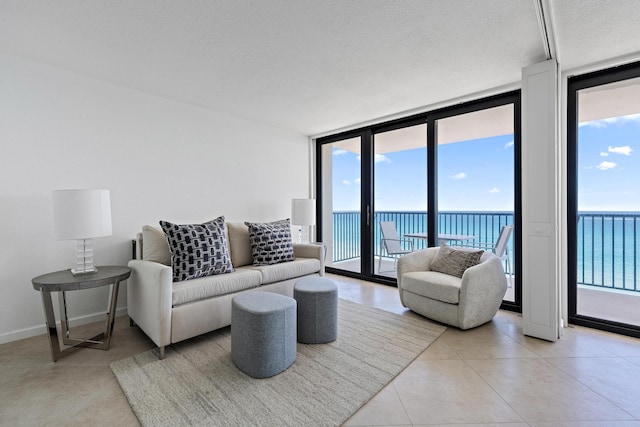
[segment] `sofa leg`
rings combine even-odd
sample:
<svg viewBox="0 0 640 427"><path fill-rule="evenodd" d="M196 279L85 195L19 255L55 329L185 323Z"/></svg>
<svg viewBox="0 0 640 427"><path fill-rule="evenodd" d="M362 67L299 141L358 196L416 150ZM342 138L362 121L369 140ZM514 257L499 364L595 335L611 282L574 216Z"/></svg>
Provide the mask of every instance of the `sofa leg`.
<svg viewBox="0 0 640 427"><path fill-rule="evenodd" d="M160 346L159 348L158 346L159 352L159 360L163 360L164 358L165 352L165 348L164 346Z"/></svg>
<svg viewBox="0 0 640 427"><path fill-rule="evenodd" d="M130 318L130 327L132 327L136 326L136 324L132 318Z"/></svg>

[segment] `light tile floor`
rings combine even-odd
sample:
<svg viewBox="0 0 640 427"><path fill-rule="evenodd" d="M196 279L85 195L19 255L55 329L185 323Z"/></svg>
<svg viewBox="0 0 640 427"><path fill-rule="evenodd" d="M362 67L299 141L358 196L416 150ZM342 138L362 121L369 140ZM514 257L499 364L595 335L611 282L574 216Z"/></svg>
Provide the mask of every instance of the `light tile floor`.
<svg viewBox="0 0 640 427"><path fill-rule="evenodd" d="M640 426L640 340L578 327L565 329L565 338L554 344L523 336L519 315L502 311L488 324L465 332L451 327L404 371L347 421L346 426L488 426L511 427L530 426L621 427ZM69 426L137 426L137 421L108 366L110 362L153 348L153 343L136 327L129 327L127 317L120 317L117 321L110 351L82 349L54 363L50 361L48 344L45 335L0 345L0 426L64 425ZM401 306L396 288L330 275L339 284L339 297L409 316L420 317ZM95 333L102 327L101 323L80 327Z"/></svg>

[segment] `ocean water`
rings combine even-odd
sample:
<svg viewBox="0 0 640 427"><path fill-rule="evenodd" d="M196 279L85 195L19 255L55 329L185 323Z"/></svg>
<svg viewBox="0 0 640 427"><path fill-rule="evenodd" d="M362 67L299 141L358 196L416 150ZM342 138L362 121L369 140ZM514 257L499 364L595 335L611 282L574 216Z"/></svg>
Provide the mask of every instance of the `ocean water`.
<svg viewBox="0 0 640 427"><path fill-rule="evenodd" d="M639 273L640 239L640 212L580 212L577 231L578 238L577 247L577 283L625 290L640 291Z"/></svg>
<svg viewBox="0 0 640 427"><path fill-rule="evenodd" d="M577 281L581 284L625 290L640 291L640 212L580 212L577 231L578 243ZM513 214L509 212L440 212L438 219L440 233L476 235L475 242L495 242L503 225L513 224ZM334 262L360 257L360 212L334 212ZM375 213L374 244L374 255L380 254L380 235L379 222L384 221L393 221L400 237L408 233L427 232L427 212L384 211ZM414 249L424 248L426 244L425 240L413 239ZM510 254L513 259L513 235L509 243Z"/></svg>

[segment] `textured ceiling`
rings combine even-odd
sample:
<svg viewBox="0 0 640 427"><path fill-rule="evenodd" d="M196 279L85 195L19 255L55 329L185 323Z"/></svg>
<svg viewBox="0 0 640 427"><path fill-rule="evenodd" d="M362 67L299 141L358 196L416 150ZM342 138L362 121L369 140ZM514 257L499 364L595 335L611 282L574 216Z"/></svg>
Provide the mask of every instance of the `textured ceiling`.
<svg viewBox="0 0 640 427"><path fill-rule="evenodd" d="M0 51L193 105L279 126L311 135L451 100L461 96L519 82L522 67L545 59L544 52L533 0L296 0L191 0L85 0L65 1L1 0L0 5ZM640 0L545 0L552 18L560 63L566 68L640 51Z"/></svg>
<svg viewBox="0 0 640 427"><path fill-rule="evenodd" d="M572 69L611 58L615 58L635 53L640 54L640 1L636 0L554 0L549 3L554 23L560 61L563 69Z"/></svg>

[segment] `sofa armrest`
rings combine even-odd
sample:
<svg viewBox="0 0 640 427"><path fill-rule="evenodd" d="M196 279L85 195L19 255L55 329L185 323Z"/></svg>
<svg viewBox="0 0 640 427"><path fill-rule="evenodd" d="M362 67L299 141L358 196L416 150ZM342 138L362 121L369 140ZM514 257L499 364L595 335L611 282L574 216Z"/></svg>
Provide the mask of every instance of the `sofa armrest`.
<svg viewBox="0 0 640 427"><path fill-rule="evenodd" d="M473 319L484 318L490 318L494 316L501 304L507 289L507 280L500 259L493 254L487 253L487 259L475 266L468 268L463 274L461 284L459 302L460 308L459 313L464 315L466 319L459 319L461 328L466 330L466 325L470 323L475 323Z"/></svg>
<svg viewBox="0 0 640 427"><path fill-rule="evenodd" d="M172 278L172 271L171 267L151 261L137 260L131 260L128 264L132 272L127 284L127 304L129 317L160 347L171 344Z"/></svg>
<svg viewBox="0 0 640 427"><path fill-rule="evenodd" d="M297 259L297 257L304 258L314 258L320 260L320 276L324 276L325 266L325 246L322 244L307 244L293 243L294 254Z"/></svg>

